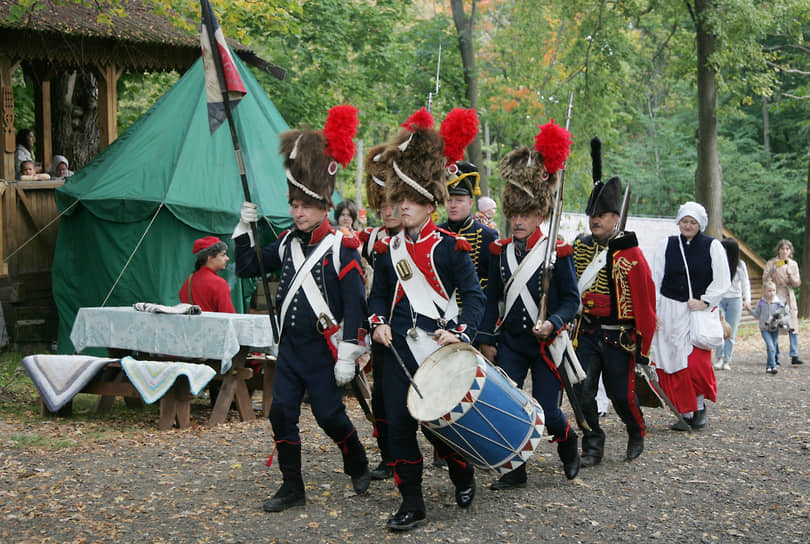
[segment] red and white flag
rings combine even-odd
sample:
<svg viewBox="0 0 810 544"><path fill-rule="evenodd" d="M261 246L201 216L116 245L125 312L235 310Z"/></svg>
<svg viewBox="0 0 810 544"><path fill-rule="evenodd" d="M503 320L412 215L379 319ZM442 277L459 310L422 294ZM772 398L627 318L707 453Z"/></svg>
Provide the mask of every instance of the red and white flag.
<svg viewBox="0 0 810 544"><path fill-rule="evenodd" d="M204 68L210 133L213 133L227 118L220 80L220 76L224 79L231 108L235 107L246 93L244 85L232 58L230 50L208 0L201 0L202 19L201 40ZM221 62L217 62L213 53L206 21L210 24L214 32L216 51Z"/></svg>

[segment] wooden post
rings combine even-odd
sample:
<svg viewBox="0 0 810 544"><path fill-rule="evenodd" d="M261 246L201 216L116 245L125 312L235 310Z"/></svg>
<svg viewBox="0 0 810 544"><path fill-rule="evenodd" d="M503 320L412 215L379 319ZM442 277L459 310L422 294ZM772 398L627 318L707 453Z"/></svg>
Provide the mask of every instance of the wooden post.
<svg viewBox="0 0 810 544"><path fill-rule="evenodd" d="M0 179L14 180L14 153L16 146L14 124L14 101L12 85L12 75L19 65L19 61L13 61L10 57L0 54L0 119L2 123L2 142L0 142Z"/></svg>
<svg viewBox="0 0 810 544"><path fill-rule="evenodd" d="M103 150L117 138L117 81L122 72L115 65L97 66L100 76L98 86L98 112L99 134L99 151Z"/></svg>
<svg viewBox="0 0 810 544"><path fill-rule="evenodd" d="M42 62L30 62L30 68L34 83L35 121L34 132L36 139L35 147L36 151L35 160L40 163L44 172L49 169L52 158L52 117L51 90L52 68L49 64Z"/></svg>

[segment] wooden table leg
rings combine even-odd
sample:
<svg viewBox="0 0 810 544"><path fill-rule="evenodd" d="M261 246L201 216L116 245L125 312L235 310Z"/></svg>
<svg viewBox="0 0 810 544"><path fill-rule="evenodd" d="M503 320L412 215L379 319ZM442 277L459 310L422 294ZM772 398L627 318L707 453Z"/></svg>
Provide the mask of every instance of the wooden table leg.
<svg viewBox="0 0 810 544"><path fill-rule="evenodd" d="M188 380L185 376L179 376L173 385L160 400L160 417L158 425L159 430L167 430L171 429L176 421L178 428L184 429L190 426L190 405L192 397Z"/></svg>
<svg viewBox="0 0 810 544"><path fill-rule="evenodd" d="M215 405L209 420L209 426L214 426L225 422L232 403L235 399L243 421L251 421L255 419L251 404L247 387L245 381L252 376L252 370L248 368L232 368L228 373L223 376L222 383Z"/></svg>

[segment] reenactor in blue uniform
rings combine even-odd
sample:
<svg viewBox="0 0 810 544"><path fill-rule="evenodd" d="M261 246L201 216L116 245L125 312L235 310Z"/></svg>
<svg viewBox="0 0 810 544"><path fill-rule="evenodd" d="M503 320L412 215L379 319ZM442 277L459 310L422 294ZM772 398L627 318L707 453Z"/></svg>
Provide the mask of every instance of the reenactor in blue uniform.
<svg viewBox="0 0 810 544"><path fill-rule="evenodd" d="M448 175L448 181L447 185L449 197L445 206L448 214L448 221L438 227L453 232L467 240L471 246L470 256L475 266L482 289L486 289L490 263L490 245L499 238L497 231L481 223L473 218L474 197L481 194L479 187L479 174L475 165L466 161L458 161L455 168Z"/></svg>
<svg viewBox="0 0 810 544"><path fill-rule="evenodd" d="M403 499L399 509L387 522L388 528L402 532L427 523L422 487L423 460L417 441L418 422L411 417L406 405L409 378L397 362L397 354L411 375L415 373L421 361L416 359L408 338L421 337L435 349L450 343L471 341L483 312L484 298L469 253L469 245L466 241L436 227L430 216L446 199L443 141L433 128L433 117L424 109L411 116L382 157L391 162L392 173L386 184L387 192L399 205L403 228L398 234L383 241L386 249L376 258L373 284L369 302L374 341L384 346L384 396L395 482ZM454 485L457 504L464 509L472 503L476 490L473 466L447 445L428 431L425 435L447 462L450 478ZM453 294L455 290L462 301L460 315Z"/></svg>
<svg viewBox="0 0 810 544"><path fill-rule="evenodd" d="M492 247L493 258L489 276L486 313L476 340L484 356L505 370L509 377L522 387L528 372L532 372L532 394L543 409L546 427L556 443L565 476L571 480L578 474L580 463L576 432L570 426L560 407L562 384L559 372L548 347L563 327L575 317L579 300L571 246L558 241L551 241L539 230L544 218L551 211L557 180L557 172L564 160L553 161L543 145L533 151L524 146L508 153L499 164L499 175L506 183L502 195L502 206L514 236L495 242ZM538 302L542 295L542 280L547 243L555 243L556 259L547 299L548 310L539 332L544 339L540 344L533 331L539 315ZM495 490L525 487L527 479L526 464L506 474L490 486ZM559 134L557 147L564 148L566 157L570 138L567 131L550 123L540 128L553 134Z"/></svg>
<svg viewBox="0 0 810 544"><path fill-rule="evenodd" d="M276 512L305 503L305 491L301 468L301 442L298 425L301 401L306 390L316 422L336 444L342 455L344 473L350 476L355 492L366 493L371 479L365 450L352 423L347 415L343 401L344 385L355 377L357 359L364 351L367 311L364 282L356 238L344 236L329 225L328 217L338 164L347 165L354 153L353 135L356 131L356 109L350 106L332 108L323 133L312 130L291 130L281 134L280 152L284 155L290 202L295 227L261 250L266 271L281 270L276 300L281 330L273 389L273 399L269 415L283 483L277 492L263 503L264 511ZM241 220L234 232L237 274L241 277L258 276L259 271L249 223L257 219L256 206L246 202L242 207ZM332 117L349 121L349 127L333 125Z"/></svg>
<svg viewBox="0 0 810 544"><path fill-rule="evenodd" d="M373 269L378 256L388 250L384 240L398 233L401 229L402 223L397 204L385 195L385 183L391 172L391 165L382 161L383 152L387 147L385 143L370 148L365 161L366 185L366 195L368 206L380 215L383 225L376 227L368 227L357 234L362 244L361 255ZM393 476L393 460L388 440L388 421L385 415L385 407L383 397L383 385L385 368L384 361L385 346L374 342L371 347L371 359L373 380L371 404L375 427L374 432L381 455L381 460L377 467L371 471L372 480L384 480Z"/></svg>
<svg viewBox="0 0 810 544"><path fill-rule="evenodd" d="M590 467L600 463L604 454L605 432L600 428L596 398L601 374L606 392L628 432L626 459L633 460L641 455L644 446L645 424L635 389L635 363L649 364L649 352L656 325L656 300L655 287L649 266L639 247L635 233L616 231L622 207L621 180L614 176L606 182L601 181L601 143L595 138L591 141L594 185L586 209L591 233L579 237L574 243L574 262L579 284L582 310L576 333L576 354L586 373L586 379L574 387L590 430L582 428L582 467Z"/></svg>

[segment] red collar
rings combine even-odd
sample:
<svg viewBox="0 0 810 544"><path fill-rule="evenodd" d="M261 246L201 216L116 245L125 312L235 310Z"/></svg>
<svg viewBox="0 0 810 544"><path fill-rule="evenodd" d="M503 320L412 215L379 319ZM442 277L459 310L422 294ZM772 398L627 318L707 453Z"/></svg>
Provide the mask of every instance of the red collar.
<svg viewBox="0 0 810 544"><path fill-rule="evenodd" d="M430 217L427 222L421 230L417 239L417 243L425 239L432 234L438 229ZM411 239L406 230L406 241L411 242Z"/></svg>
<svg viewBox="0 0 810 544"><path fill-rule="evenodd" d="M538 225L536 230L530 235L527 241L527 247L526 245L527 250L532 249L536 243L542 239L543 235L542 231Z"/></svg>
<svg viewBox="0 0 810 544"><path fill-rule="evenodd" d="M321 224L317 228L313 230L310 241L310 245L318 244L328 233L334 233L335 229L331 227L331 225L326 217Z"/></svg>

